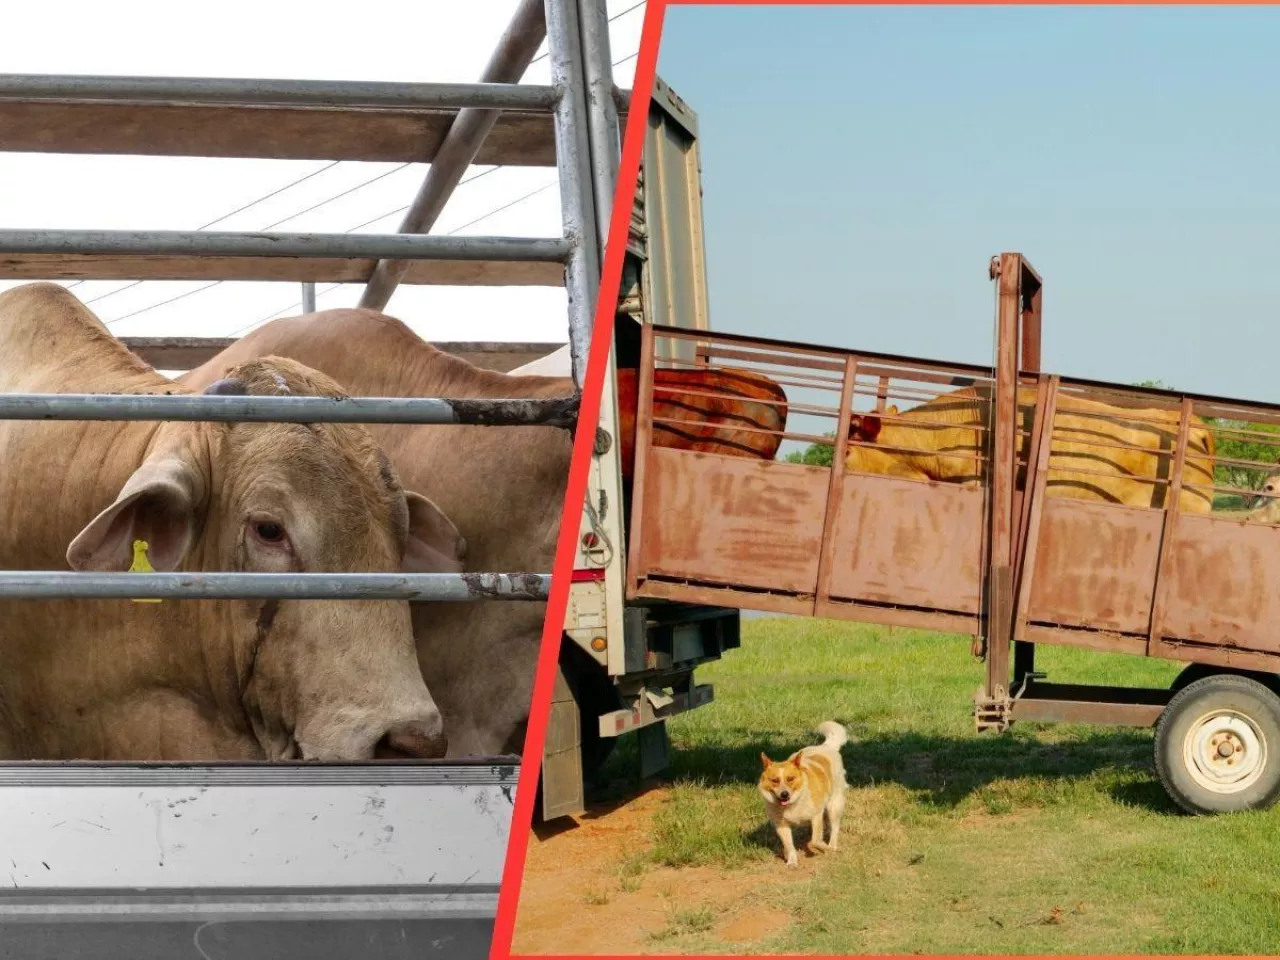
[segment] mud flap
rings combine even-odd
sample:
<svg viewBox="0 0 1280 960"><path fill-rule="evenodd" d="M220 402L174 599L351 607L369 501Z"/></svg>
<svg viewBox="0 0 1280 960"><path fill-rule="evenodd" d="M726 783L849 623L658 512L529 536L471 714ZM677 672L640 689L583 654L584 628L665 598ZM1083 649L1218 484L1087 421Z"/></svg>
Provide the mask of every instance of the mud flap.
<svg viewBox="0 0 1280 960"><path fill-rule="evenodd" d="M669 739L664 720L640 728L636 731L640 755L640 771L642 779L651 777L669 766Z"/></svg>
<svg viewBox="0 0 1280 960"><path fill-rule="evenodd" d="M581 814L584 810L584 792L581 749L579 709L561 667L557 671L544 750L541 779L542 819L549 821L560 817Z"/></svg>

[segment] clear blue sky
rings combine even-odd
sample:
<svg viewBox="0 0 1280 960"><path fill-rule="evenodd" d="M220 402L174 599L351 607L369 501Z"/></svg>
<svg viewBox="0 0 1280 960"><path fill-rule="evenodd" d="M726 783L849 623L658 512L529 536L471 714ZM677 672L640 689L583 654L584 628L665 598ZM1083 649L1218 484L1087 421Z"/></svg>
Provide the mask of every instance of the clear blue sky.
<svg viewBox="0 0 1280 960"><path fill-rule="evenodd" d="M668 7L658 72L699 115L712 325L722 330L984 364L991 361L993 296L985 271L990 256L1004 250L1023 251L1045 279L1044 368L1053 372L1123 382L1157 378L1185 390L1280 402L1280 8L1276 7Z"/></svg>

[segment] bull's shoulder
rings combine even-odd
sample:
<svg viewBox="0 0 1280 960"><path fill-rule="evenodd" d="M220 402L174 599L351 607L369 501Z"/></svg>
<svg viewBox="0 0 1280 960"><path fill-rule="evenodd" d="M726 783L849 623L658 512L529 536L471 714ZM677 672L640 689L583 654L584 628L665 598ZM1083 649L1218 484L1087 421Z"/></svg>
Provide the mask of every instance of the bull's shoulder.
<svg viewBox="0 0 1280 960"><path fill-rule="evenodd" d="M51 282L36 282L13 288L0 294L0 366L4 371L19 374L30 383L32 376L38 378L47 372L60 389L149 389L158 384L173 386L171 382L127 349L87 306L65 287Z"/></svg>

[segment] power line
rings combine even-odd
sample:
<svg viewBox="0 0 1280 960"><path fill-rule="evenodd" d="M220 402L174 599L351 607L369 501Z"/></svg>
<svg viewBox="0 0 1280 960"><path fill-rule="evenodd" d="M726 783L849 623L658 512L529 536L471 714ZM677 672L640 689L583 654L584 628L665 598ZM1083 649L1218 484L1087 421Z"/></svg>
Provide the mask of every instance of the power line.
<svg viewBox="0 0 1280 960"><path fill-rule="evenodd" d="M108 327L115 323L150 311L212 288L224 282L220 279L200 287L183 293L157 303L152 304L111 320L103 323Z"/></svg>
<svg viewBox="0 0 1280 960"><path fill-rule="evenodd" d="M261 232L267 231L322 207L336 200L355 192L399 171L411 166L411 162L404 162L389 170L383 172L350 188L278 221L261 228Z"/></svg>
<svg viewBox="0 0 1280 960"><path fill-rule="evenodd" d="M407 161L349 189L263 228L269 230L360 189L410 165ZM227 281L218 280L105 322L106 327L216 287ZM197 229L204 230L262 202L342 162L334 161L280 188ZM552 181L445 234L450 235L520 203L556 185L557 181ZM409 210L408 204L343 231L348 234L388 217ZM234 332L233 337L273 318L284 311L301 305L300 301L281 309ZM461 186L503 169L503 165L495 165L486 170L461 180L456 186ZM147 281L136 280L121 288L85 302L91 304L136 286ZM645 5L646 0L641 0L607 19L611 23ZM637 51L611 64L616 67L638 57ZM340 283L316 291L317 298L344 285ZM549 51L529 61L531 65L549 56ZM69 285L67 289L85 281L81 280Z"/></svg>
<svg viewBox="0 0 1280 960"><path fill-rule="evenodd" d="M383 172L350 188L276 222L262 228L258 232L267 231L315 210L401 170L411 165L409 162L404 162L389 170ZM140 314L155 308L166 305L211 288L226 281L218 280L211 283L160 302L140 309L106 322L107 326ZM138 285L146 281L138 280L112 292L85 302L93 303ZM198 229L202 230L209 226L222 221L254 204L250 204L207 225Z"/></svg>
<svg viewBox="0 0 1280 960"><path fill-rule="evenodd" d="M207 229L253 207L338 165L341 161L332 161L309 173L216 219L196 228L198 232ZM135 280L115 290L86 301L86 305L97 302L137 286L146 281L140 280ZM68 285L68 289L86 281L82 280Z"/></svg>
<svg viewBox="0 0 1280 960"><path fill-rule="evenodd" d="M541 186L519 197L445 233L444 236L452 236L467 228L485 220L501 212L528 200L537 195L558 185L558 179ZM276 317L285 311L301 306L301 302L297 301L241 328L232 332L229 336L235 338L251 329ZM322 290L315 291L317 298L342 287L343 283L335 283ZM348 228L344 233L349 233L361 227ZM196 290L189 293L196 293L201 291Z"/></svg>
<svg viewBox="0 0 1280 960"><path fill-rule="evenodd" d="M393 215L409 210L409 205L404 205L388 212L343 231L345 233L354 232ZM456 185L460 187L504 168L502 165L496 165L487 170L461 180Z"/></svg>
<svg viewBox="0 0 1280 960"><path fill-rule="evenodd" d="M612 23L629 13L645 5L646 0L641 0L629 7L608 18L607 22ZM549 57L550 53L549 50L532 59L529 64L531 66ZM636 56L633 53L632 57ZM630 57L625 59L632 59Z"/></svg>

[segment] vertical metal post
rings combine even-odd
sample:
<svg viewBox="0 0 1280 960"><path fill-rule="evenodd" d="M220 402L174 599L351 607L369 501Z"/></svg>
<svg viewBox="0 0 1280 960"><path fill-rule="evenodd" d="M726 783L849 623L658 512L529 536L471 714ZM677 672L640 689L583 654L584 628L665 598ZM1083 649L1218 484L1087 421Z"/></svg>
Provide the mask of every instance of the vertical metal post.
<svg viewBox="0 0 1280 960"><path fill-rule="evenodd" d="M599 247L602 256L608 236L620 157L620 129L614 90L607 10L605 0L578 0L589 139Z"/></svg>
<svg viewBox="0 0 1280 960"><path fill-rule="evenodd" d="M1029 601L1029 595L1020 589L1023 581L1030 576L1026 568L1035 551L1029 544L1031 514L1041 443L1047 448L1044 452L1044 469L1046 474L1053 433L1053 421L1057 403L1056 378L1051 396L1048 381L1041 377L1042 313L1043 284L1039 277L1024 259L1019 262L1021 307L1020 353L1017 366L1020 373L1035 374L1039 380L1036 413L1028 446L1028 457L1023 488L1023 500L1013 558L1014 586L1017 608L1013 615L1013 670L1015 690L1029 681L1035 670L1035 644L1019 638L1022 613ZM1019 449L1022 443L1015 438L1015 448Z"/></svg>
<svg viewBox="0 0 1280 960"><path fill-rule="evenodd" d="M569 339L574 383L581 389L591 342L595 308L599 287L600 257L586 114L585 79L581 55L577 0L545 0L545 14L553 85L560 95L554 114L555 137L564 235L571 245L565 275L569 322Z"/></svg>
<svg viewBox="0 0 1280 960"><path fill-rule="evenodd" d="M986 610L987 660L986 695L990 700L1003 700L1008 693L1013 604L1012 540L1013 536L1013 490L1017 449L1018 336L1021 313L1021 258L1016 254L1001 254L999 265L999 291L995 390L993 396L993 440L990 469L992 479L989 527L989 562Z"/></svg>
<svg viewBox="0 0 1280 960"><path fill-rule="evenodd" d="M302 309L304 314L314 313L316 310L316 286L314 282L305 282L301 284L302 290Z"/></svg>
<svg viewBox="0 0 1280 960"><path fill-rule="evenodd" d="M1147 655L1151 655L1160 642L1164 611L1168 589L1168 575L1181 507L1181 495L1183 487L1190 428L1195 415L1193 401L1184 397L1181 402L1178 433L1173 451L1169 485L1166 490L1161 537L1151 609L1147 642Z"/></svg>
<svg viewBox="0 0 1280 960"><path fill-rule="evenodd" d="M399 233L428 233L500 115L499 109L467 108L459 111L435 156L422 185L399 227ZM523 0L502 36L481 77L481 82L516 83L521 79L546 34L542 0ZM382 260L377 263L362 295L359 306L379 310L384 309L409 266L404 261Z"/></svg>

